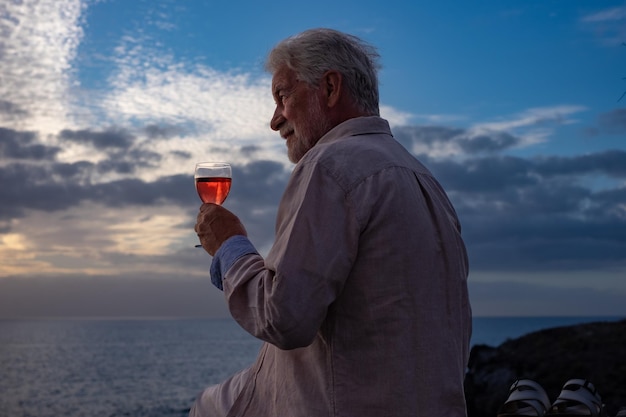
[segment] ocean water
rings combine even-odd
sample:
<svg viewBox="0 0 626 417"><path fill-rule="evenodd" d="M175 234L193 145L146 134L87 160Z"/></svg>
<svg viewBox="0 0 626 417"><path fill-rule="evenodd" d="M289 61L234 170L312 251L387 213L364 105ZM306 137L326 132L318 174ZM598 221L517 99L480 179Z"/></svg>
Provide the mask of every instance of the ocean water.
<svg viewBox="0 0 626 417"><path fill-rule="evenodd" d="M230 319L89 320L85 319L54 320L0 320L0 417L163 417L186 416L196 396L204 387L221 381L233 373L251 364L260 346L260 342L248 335ZM495 346L506 340L540 329L592 321L620 319L615 317L542 317L516 318L474 318L472 344L487 344Z"/></svg>

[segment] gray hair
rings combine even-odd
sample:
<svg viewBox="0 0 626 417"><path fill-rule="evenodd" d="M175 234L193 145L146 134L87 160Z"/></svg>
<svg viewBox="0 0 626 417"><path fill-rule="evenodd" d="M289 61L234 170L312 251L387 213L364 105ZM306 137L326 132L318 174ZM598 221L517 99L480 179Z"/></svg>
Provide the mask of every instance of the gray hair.
<svg viewBox="0 0 626 417"><path fill-rule="evenodd" d="M308 30L281 41L269 54L265 64L266 70L272 74L285 65L296 73L297 79L316 86L326 71L335 70L342 74L344 85L355 100L360 109L370 115L379 115L379 99L377 71L380 67L378 61L380 57L375 47L368 44L358 37L330 29L321 28Z"/></svg>

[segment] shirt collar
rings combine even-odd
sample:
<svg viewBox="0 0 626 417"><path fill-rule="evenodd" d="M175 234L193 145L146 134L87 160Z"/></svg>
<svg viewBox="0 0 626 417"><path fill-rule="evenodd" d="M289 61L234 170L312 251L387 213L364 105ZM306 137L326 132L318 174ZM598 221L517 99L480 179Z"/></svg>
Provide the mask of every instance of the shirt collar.
<svg viewBox="0 0 626 417"><path fill-rule="evenodd" d="M386 134L391 135L391 130L388 121L377 116L369 116L365 117L360 117L349 119L336 126L325 134L317 143L328 143L343 137L354 136L368 134Z"/></svg>

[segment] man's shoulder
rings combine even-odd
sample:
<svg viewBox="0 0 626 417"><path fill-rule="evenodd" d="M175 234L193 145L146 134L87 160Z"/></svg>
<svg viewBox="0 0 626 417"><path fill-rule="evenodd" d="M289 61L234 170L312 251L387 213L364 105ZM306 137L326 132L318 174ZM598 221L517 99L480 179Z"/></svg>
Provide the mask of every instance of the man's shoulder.
<svg viewBox="0 0 626 417"><path fill-rule="evenodd" d="M317 145L308 152L303 159L302 169L311 171L311 175L331 176L345 191L352 189L356 183L360 183L363 179L377 174L388 168L395 166L409 166L417 161L390 135L366 134L367 135L349 136L344 137Z"/></svg>

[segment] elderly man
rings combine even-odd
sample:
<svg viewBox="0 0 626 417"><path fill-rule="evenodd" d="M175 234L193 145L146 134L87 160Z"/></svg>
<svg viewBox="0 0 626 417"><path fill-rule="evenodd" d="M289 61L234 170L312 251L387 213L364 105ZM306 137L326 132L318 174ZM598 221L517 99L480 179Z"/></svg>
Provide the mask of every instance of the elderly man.
<svg viewBox="0 0 626 417"><path fill-rule="evenodd" d="M471 330L471 313L467 289L468 262L457 216L443 189L429 171L393 138L387 121L379 117L376 50L358 38L329 29L309 30L281 42L270 52L266 66L273 76L272 91L277 106L270 125L285 139L290 160L296 164L278 209L275 242L265 260L257 253L238 218L220 205L202 204L195 229L205 250L214 256L211 267L212 283L223 289L231 315L246 331L265 342L254 364L223 383L207 388L197 399L190 416L319 417L342 416L369 417L438 416L453 417L466 415L463 384Z"/></svg>

